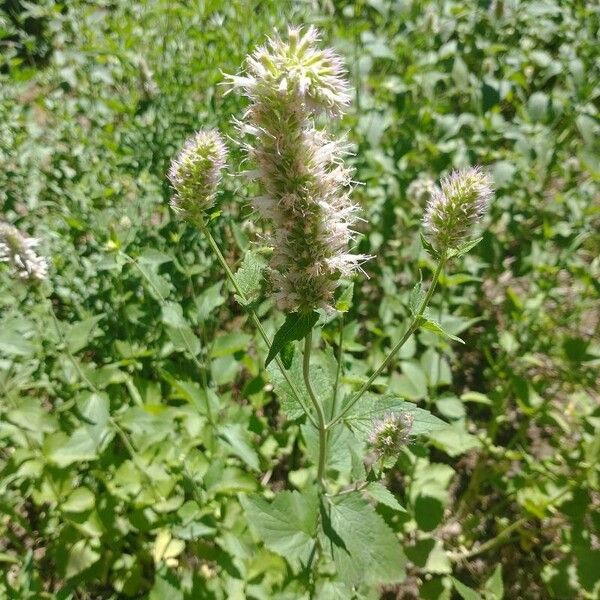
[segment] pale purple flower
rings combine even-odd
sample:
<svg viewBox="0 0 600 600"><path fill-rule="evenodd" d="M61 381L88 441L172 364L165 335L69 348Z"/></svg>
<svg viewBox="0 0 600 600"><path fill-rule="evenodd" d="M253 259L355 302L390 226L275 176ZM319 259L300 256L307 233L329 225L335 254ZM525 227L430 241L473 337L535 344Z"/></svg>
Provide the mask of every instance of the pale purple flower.
<svg viewBox="0 0 600 600"><path fill-rule="evenodd" d="M0 222L0 263L7 263L12 273L22 280L32 282L37 282L45 280L48 274L48 263L46 258L37 254L35 250L39 243L38 239L25 235L12 225L4 222Z"/></svg>

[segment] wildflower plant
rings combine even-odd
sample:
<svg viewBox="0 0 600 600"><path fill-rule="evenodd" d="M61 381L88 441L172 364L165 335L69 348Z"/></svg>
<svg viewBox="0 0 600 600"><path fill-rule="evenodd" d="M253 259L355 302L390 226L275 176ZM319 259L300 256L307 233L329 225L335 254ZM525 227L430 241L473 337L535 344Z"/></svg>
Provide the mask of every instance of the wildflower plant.
<svg viewBox="0 0 600 600"><path fill-rule="evenodd" d="M46 258L40 255L36 252L36 248L39 244L39 240L35 238L25 235L14 226L4 222L0 222L0 263L7 264L12 274L24 281L32 283L44 281L47 277L48 271L48 264Z"/></svg>
<svg viewBox="0 0 600 600"><path fill-rule="evenodd" d="M344 360L341 336L336 360L313 339L316 326L341 319L347 303L335 300L339 283L353 276L368 257L355 252L359 207L352 201L353 173L343 160L348 152L346 143L331 131L334 122L350 108L350 89L340 56L321 46L317 29L289 28L286 36L275 35L248 57L243 72L226 77L226 86L248 99L247 109L235 123L248 168L240 174L258 183L260 193L251 203L265 223L272 252L266 272L249 251L237 273L232 273L203 215L212 207L226 156L223 140L216 130L201 131L188 141L172 165L169 176L175 192L173 210L203 231L237 295L268 347L267 370L288 417L299 422L308 460L315 465L307 482L297 491L278 492L270 503L260 496L241 497L251 528L269 549L284 556L295 574L310 572L308 584L313 591L328 582L337 581L344 597L365 586L402 581L405 559L396 535L373 509L371 501L391 503L378 482L417 438L445 425L428 411L389 393L380 394L381 376L390 367L401 348L418 329L425 328L445 338L462 341L447 333L427 310L440 276L450 260L468 251L478 241L469 234L484 213L493 195L489 178L479 167L455 172L437 186L430 182L417 188L419 201L425 199L422 243L434 260L433 277L426 290L421 281L414 286L410 301L411 316L401 336L378 367L356 389L341 380ZM263 327L250 296L256 293L261 273L268 280L274 305L283 313L283 323L272 339ZM304 342L301 359L294 351L296 341Z"/></svg>

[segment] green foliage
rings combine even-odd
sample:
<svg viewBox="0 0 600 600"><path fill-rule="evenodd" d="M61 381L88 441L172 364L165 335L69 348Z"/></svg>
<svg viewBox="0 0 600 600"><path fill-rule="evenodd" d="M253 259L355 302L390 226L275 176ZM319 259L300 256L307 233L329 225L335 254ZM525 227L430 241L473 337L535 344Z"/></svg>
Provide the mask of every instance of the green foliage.
<svg viewBox="0 0 600 600"><path fill-rule="evenodd" d="M509 0L471 4L457 0L289 2L258 1L10 2L0 9L0 201L3 217L41 240L39 251L51 259L51 282L35 290L11 279L0 264L0 598L340 598L414 597L431 598L594 598L598 596L599 381L600 211L598 13L592 2ZM342 125L353 147L357 186L353 198L364 210L356 251L375 257L336 300L344 319L323 313L317 326L326 347L314 352L310 377L329 420L343 409L405 331L428 289L436 252L418 237L425 200L407 192L422 175L437 180L451 169L481 163L492 173L497 192L481 237L453 252L423 321L385 371L329 435L328 495L320 498L313 487L319 434L297 401L312 406L303 382L301 352L286 353L316 322L315 316L278 334L276 349L288 367L285 378L274 361L265 366L268 350L223 275L205 238L169 213L168 163L186 137L201 127L217 125L232 137L231 118L245 107L220 87L222 72L237 73L247 52L289 23L315 23L346 61L354 88L353 109ZM236 274L237 283L272 339L282 325L262 276L266 252L249 244L260 227L246 202L258 190L227 177L210 228ZM412 442L385 464L369 455L368 438L374 420L401 410L414 415ZM234 140L230 144L233 165L243 158Z"/></svg>

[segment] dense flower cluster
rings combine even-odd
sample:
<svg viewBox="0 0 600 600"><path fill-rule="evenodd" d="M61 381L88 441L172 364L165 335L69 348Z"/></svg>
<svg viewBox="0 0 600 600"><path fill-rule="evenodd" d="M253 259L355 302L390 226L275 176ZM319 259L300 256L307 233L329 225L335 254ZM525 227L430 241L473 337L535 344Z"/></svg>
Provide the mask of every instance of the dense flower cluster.
<svg viewBox="0 0 600 600"><path fill-rule="evenodd" d="M475 167L454 172L448 177L442 180L440 187L433 192L427 204L424 219L424 227L431 240L438 249L454 248L464 241L469 231L481 218L488 208L493 192L491 178L479 168Z"/></svg>
<svg viewBox="0 0 600 600"><path fill-rule="evenodd" d="M213 205L222 170L226 163L227 151L223 139L217 130L212 129L200 131L187 140L183 148L171 165L168 176L176 192L176 196L171 201L172 208L186 218L192 221L198 220Z"/></svg>
<svg viewBox="0 0 600 600"><path fill-rule="evenodd" d="M414 418L412 414L407 412L395 413L389 412L383 419L377 420L373 423L373 428L369 436L369 442L375 453L380 457L386 458L397 455L401 448L409 442L411 434Z"/></svg>
<svg viewBox="0 0 600 600"><path fill-rule="evenodd" d="M338 279L351 274L366 257L349 253L348 246L353 238L352 227L356 220L357 207L351 202L352 173L344 164L345 145L314 125L314 117L321 112L333 117L341 115L350 102L349 90L340 58L330 49L320 50L316 45L319 39L317 31L312 26L303 33L300 29L289 28L287 41L277 36L249 56L245 75L229 77L231 86L241 90L251 103L238 127L241 134L250 137L245 147L256 169L248 173L261 183L263 194L252 202L263 217L273 222L271 276L278 305L282 310L301 311L330 307Z"/></svg>
<svg viewBox="0 0 600 600"><path fill-rule="evenodd" d="M17 228L8 223L0 222L0 263L7 263L13 274L24 280L32 282L45 280L47 278L48 270L47 260L35 252L34 248L39 244L39 240L22 234Z"/></svg>

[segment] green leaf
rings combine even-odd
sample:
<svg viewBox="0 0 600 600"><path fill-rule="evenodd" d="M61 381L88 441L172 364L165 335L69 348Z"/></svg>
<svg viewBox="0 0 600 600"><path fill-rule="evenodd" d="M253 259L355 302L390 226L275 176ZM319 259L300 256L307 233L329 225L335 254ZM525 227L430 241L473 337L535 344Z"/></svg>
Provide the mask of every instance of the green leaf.
<svg viewBox="0 0 600 600"><path fill-rule="evenodd" d="M480 243L483 238L480 237L475 239L468 241L458 247L454 249L449 250L447 257L450 258L457 258L462 256L467 253L473 248Z"/></svg>
<svg viewBox="0 0 600 600"><path fill-rule="evenodd" d="M69 330L65 337L68 349L71 353L75 353L84 348L91 342L93 338L92 334L98 323L105 315L101 314L78 322L70 326Z"/></svg>
<svg viewBox="0 0 600 600"><path fill-rule="evenodd" d="M420 272L420 281L415 285L411 291L409 298L409 309L412 315L416 315L426 294L425 293L422 288L422 275Z"/></svg>
<svg viewBox="0 0 600 600"><path fill-rule="evenodd" d="M288 314L283 324L276 333L265 363L267 365L281 352L286 344L292 341L303 339L312 329L318 320L319 316L317 312L313 311L312 312L294 313Z"/></svg>
<svg viewBox="0 0 600 600"><path fill-rule="evenodd" d="M340 579L350 585L369 584L376 585L402 582L404 580L406 559L397 537L371 505L357 493L350 493L336 502L332 502L323 508L323 548L331 554L337 568Z"/></svg>
<svg viewBox="0 0 600 600"><path fill-rule="evenodd" d="M217 282L206 289L197 297L196 301L197 315L200 322L206 321L214 310L225 303L225 297L221 294L222 282Z"/></svg>
<svg viewBox="0 0 600 600"><path fill-rule="evenodd" d="M498 564L496 567L491 577L484 583L484 590L487 600L502 600L504 596L504 587L502 577L502 565Z"/></svg>
<svg viewBox="0 0 600 600"><path fill-rule="evenodd" d="M371 430L375 419L379 419L389 412L407 412L412 414L413 418L412 435L429 434L433 431L447 427L446 423L426 410L419 407L412 403L404 401L392 395L381 396L370 393L365 393L345 418L346 423L354 430L362 435L366 440Z"/></svg>
<svg viewBox="0 0 600 600"><path fill-rule="evenodd" d="M81 427L68 436L61 432L50 436L46 440L44 446L44 453L48 460L53 463L62 468L78 462L94 460L97 458L97 446L86 427Z"/></svg>
<svg viewBox="0 0 600 600"><path fill-rule="evenodd" d="M294 566L307 563L314 546L317 527L319 506L317 492L313 490L302 494L296 491L285 491L276 495L274 500L270 503L260 496L240 497L240 501L247 515L250 526L259 535L266 547L282 556Z"/></svg>
<svg viewBox="0 0 600 600"><path fill-rule="evenodd" d="M164 302L162 309L162 320L166 327L166 331L168 336L176 350L181 351L186 351L195 356L200 352L201 345L199 340L187 323L183 314L183 309L178 303L170 302Z"/></svg>
<svg viewBox="0 0 600 600"><path fill-rule="evenodd" d="M462 583L458 580L452 577L452 581L456 590L463 600L482 600L481 596L478 593Z"/></svg>
<svg viewBox="0 0 600 600"><path fill-rule="evenodd" d="M460 338L447 332L443 329L441 325L432 318L428 316L425 316L421 318L419 325L423 328L427 330L431 331L441 336L464 344L465 342Z"/></svg>
<svg viewBox="0 0 600 600"><path fill-rule="evenodd" d="M438 260L440 257L438 252L429 241L422 232L421 234L420 232L420 237L421 243L423 247L434 259Z"/></svg>
<svg viewBox="0 0 600 600"><path fill-rule="evenodd" d="M354 288L354 284L352 281L344 290L336 302L335 309L341 313L348 312L352 305L352 301Z"/></svg>
<svg viewBox="0 0 600 600"><path fill-rule="evenodd" d="M382 484L378 482L370 482L364 490L364 493L378 502L396 511L406 513L406 509L398 502L393 494Z"/></svg>
<svg viewBox="0 0 600 600"><path fill-rule="evenodd" d="M390 384L390 389L395 393L410 400L419 400L426 397L428 391L426 374L417 362L404 361L401 363L402 369L402 374L393 374Z"/></svg>
<svg viewBox="0 0 600 600"><path fill-rule="evenodd" d="M450 456L454 457L473 449L481 447L481 442L477 437L469 433L459 425L455 424L436 431L432 432L429 438L433 445L447 453Z"/></svg>
<svg viewBox="0 0 600 600"><path fill-rule="evenodd" d="M61 505L61 509L65 512L79 513L91 510L95 504L95 495L86 487L81 487L74 490Z"/></svg>
<svg viewBox="0 0 600 600"><path fill-rule="evenodd" d="M252 446L249 437L249 431L240 424L230 424L219 427L219 434L228 444L234 453L238 456L253 470L258 471L259 467L259 459L258 455Z"/></svg>
<svg viewBox="0 0 600 600"><path fill-rule="evenodd" d="M235 279L237 284L245 296L247 301L251 302L258 294L260 290L262 281L262 273L265 268L267 263L261 255L254 251L247 251L240 267L235 274ZM236 294L236 299L241 305L243 303L240 297Z"/></svg>
<svg viewBox="0 0 600 600"><path fill-rule="evenodd" d="M81 539L74 544L70 549L66 569L65 577L68 579L77 575L93 565L96 562L100 559L101 555L89 546L89 541L85 539Z"/></svg>

